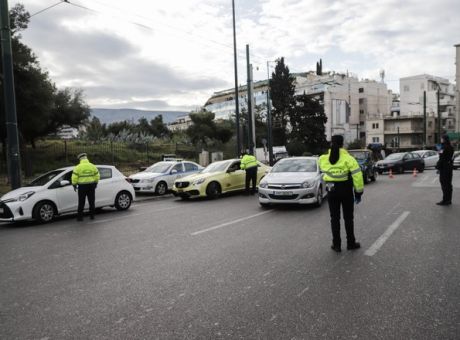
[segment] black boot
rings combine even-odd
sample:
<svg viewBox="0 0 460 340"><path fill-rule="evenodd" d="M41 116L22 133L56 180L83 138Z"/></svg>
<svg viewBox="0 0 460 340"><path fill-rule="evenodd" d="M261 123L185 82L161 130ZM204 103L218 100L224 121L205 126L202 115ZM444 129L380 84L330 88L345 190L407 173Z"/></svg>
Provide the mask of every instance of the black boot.
<svg viewBox="0 0 460 340"><path fill-rule="evenodd" d="M331 249L335 251L336 252L341 252L341 247L337 245L331 245Z"/></svg>
<svg viewBox="0 0 460 340"><path fill-rule="evenodd" d="M359 242L355 242L352 244L348 244L347 246L347 250L352 250L359 249L361 246Z"/></svg>

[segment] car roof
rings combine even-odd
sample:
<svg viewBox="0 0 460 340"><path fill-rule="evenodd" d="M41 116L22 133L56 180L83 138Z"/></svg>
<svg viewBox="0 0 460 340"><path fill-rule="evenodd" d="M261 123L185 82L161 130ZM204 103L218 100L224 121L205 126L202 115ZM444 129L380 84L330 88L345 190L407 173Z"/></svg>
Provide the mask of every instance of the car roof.
<svg viewBox="0 0 460 340"><path fill-rule="evenodd" d="M75 168L76 164L75 166L61 167L62 168L53 169L56 170L67 170ZM116 168L115 166L111 165L95 164L96 167L105 167ZM49 170L49 171L53 171L54 170Z"/></svg>
<svg viewBox="0 0 460 340"><path fill-rule="evenodd" d="M356 151L362 152L366 151L367 152L371 152L371 150L365 149L352 149L348 150L349 152Z"/></svg>
<svg viewBox="0 0 460 340"><path fill-rule="evenodd" d="M289 157L281 159L280 161L283 160L283 161L287 160L296 159L308 159L317 160L318 158L318 156L292 156L294 157Z"/></svg>

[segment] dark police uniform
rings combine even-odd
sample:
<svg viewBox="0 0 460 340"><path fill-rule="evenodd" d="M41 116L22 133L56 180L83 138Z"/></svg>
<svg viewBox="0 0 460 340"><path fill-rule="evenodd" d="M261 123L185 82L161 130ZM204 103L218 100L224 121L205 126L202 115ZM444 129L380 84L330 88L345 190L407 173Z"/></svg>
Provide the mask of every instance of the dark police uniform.
<svg viewBox="0 0 460 340"><path fill-rule="evenodd" d="M441 201L436 204L441 205L450 205L452 201L452 193L453 189L452 185L453 167L453 149L451 145L447 136L443 136L444 141L443 148L440 153L439 159L436 167L439 172L439 176L441 187L443 193L443 197Z"/></svg>
<svg viewBox="0 0 460 340"><path fill-rule="evenodd" d="M80 159L80 163L74 169L72 175L72 185L76 188L78 188L78 216L77 218L80 222L83 218L83 212L85 204L86 198L88 198L89 207L90 215L91 219L94 219L95 207L95 192L100 176L99 172L96 166L89 162L85 154L82 154L77 157Z"/></svg>

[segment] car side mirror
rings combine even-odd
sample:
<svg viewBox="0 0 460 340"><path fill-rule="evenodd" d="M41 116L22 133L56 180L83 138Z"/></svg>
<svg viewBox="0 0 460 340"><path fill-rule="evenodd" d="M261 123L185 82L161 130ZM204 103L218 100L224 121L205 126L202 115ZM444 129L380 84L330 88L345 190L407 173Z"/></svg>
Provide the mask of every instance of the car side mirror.
<svg viewBox="0 0 460 340"><path fill-rule="evenodd" d="M173 169L173 171L172 169L170 173L172 174L176 174L179 172L175 169Z"/></svg>
<svg viewBox="0 0 460 340"><path fill-rule="evenodd" d="M66 180L62 180L61 182L60 180L60 186L62 187L70 185L70 181Z"/></svg>

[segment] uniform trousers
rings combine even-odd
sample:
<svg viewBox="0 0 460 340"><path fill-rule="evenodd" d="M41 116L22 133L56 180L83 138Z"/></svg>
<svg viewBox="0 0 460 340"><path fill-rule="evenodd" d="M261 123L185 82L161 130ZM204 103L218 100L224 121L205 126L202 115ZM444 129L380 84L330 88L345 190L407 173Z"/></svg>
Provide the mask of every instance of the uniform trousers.
<svg viewBox="0 0 460 340"><path fill-rule="evenodd" d="M440 182L442 191L443 193L443 197L442 201L446 203L451 203L452 199L452 194L453 188L452 186L453 168L452 166L445 166L447 167L441 169L439 173Z"/></svg>
<svg viewBox="0 0 460 340"><path fill-rule="evenodd" d="M254 193L256 192L257 172L257 166L252 167L248 168L247 167L246 172L245 187L246 193L249 193L250 189L250 182L252 182L252 193Z"/></svg>
<svg viewBox="0 0 460 340"><path fill-rule="evenodd" d="M328 203L330 212L333 241L333 245L337 247L341 247L340 224L340 217L341 219L340 209L342 208L345 223L345 227L347 238L347 244L351 245L355 244L354 225L354 201L353 184L351 180L349 180L342 182L329 182L334 183L328 191Z"/></svg>
<svg viewBox="0 0 460 340"><path fill-rule="evenodd" d="M95 183L91 183L87 184L79 184L78 187L78 218L82 218L83 216L83 212L86 200L87 197L88 199L90 216L94 217L95 209L95 191L97 184Z"/></svg>

